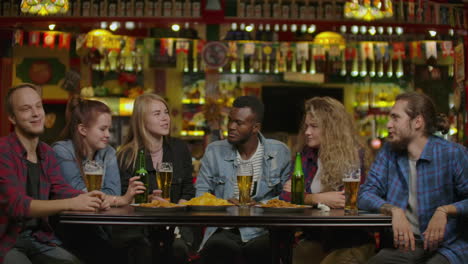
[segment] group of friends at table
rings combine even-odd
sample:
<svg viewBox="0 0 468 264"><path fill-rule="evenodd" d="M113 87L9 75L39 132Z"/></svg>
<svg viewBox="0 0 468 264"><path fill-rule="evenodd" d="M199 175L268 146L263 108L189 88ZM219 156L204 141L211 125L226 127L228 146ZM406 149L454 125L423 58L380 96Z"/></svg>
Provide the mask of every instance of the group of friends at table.
<svg viewBox="0 0 468 264"><path fill-rule="evenodd" d="M117 151L109 145L112 112L104 103L72 96L67 106L66 116L67 122L60 140L50 146L40 141L45 117L40 88L32 84L21 84L10 89L4 99L8 119L15 128L10 135L0 138L0 263L186 263L190 251L198 252L200 263L270 263L271 253L268 229L252 227L208 227L203 231L201 242L197 244L198 229L180 227L177 231L164 227L77 225L53 223L53 216L63 211L96 211L132 204L135 195L144 192L145 186L134 174L137 156L141 149L145 149L147 170L149 174L149 199L162 199L155 178L157 163L173 162L173 178L170 201L174 203L181 203L206 192L235 203L239 193L235 169L242 160L253 163L253 179L252 202L261 203L276 198L290 201L292 161L291 150L282 142L264 137L260 131L265 108L259 99L251 96L241 96L234 101L229 113L227 138L214 141L207 146L195 184L193 184L191 154L185 142L170 136L171 121L169 104L157 94L147 93L136 98L126 139ZM436 131L447 130L447 121L436 113L434 102L427 95L411 92L398 95L391 110L387 126L389 136L374 160L358 133L352 117L340 102L329 97L316 97L306 100L304 107L305 112L298 136L297 151L301 153L305 182L305 203L311 205L324 204L335 209L342 209L345 204L342 175L355 166L362 168L358 205L360 209L390 215L393 227L381 237L383 248L376 250L373 234L364 228L346 229L319 228L303 230L294 251L299 263L337 263L336 250L349 250L349 254L342 254L356 263L468 263L468 234L462 232L468 212L468 153L465 147L433 135ZM87 191L83 174L83 163L90 160L99 161L105 168L101 191Z"/></svg>

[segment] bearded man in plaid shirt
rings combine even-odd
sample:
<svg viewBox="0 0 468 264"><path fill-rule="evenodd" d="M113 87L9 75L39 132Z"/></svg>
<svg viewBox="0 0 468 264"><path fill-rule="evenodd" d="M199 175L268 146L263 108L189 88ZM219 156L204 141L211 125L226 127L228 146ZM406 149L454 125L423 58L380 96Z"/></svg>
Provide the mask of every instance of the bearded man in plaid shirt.
<svg viewBox="0 0 468 264"><path fill-rule="evenodd" d="M466 226L466 218L468 214L468 150L463 146L432 135L436 131L448 131L448 122L444 117L436 116L434 103L428 96L416 93L406 93L398 96L392 109L387 127L389 131L388 142L378 154L360 191L358 205L360 209L381 212L392 216L393 242L394 248L384 248L368 262L371 263L400 263L459 264L468 263L468 243L467 234L462 231Z"/></svg>
<svg viewBox="0 0 468 264"><path fill-rule="evenodd" d="M14 126L14 130L10 135L0 138L0 263L10 264L37 263L80 263L78 259L70 253L58 246L60 242L55 238L47 221L47 217L65 210L94 211L98 209L106 209L110 206L104 201L104 194L98 191L84 194L80 191L72 189L63 179L52 148L38 139L44 130L44 119L45 115L38 87L31 84L22 84L10 89L5 99L5 105L9 120Z"/></svg>

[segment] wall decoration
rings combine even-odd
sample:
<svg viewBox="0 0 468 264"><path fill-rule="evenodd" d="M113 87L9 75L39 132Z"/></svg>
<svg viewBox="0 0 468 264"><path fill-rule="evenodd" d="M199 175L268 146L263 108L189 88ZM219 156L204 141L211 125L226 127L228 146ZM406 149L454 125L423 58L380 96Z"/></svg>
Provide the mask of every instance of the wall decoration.
<svg viewBox="0 0 468 264"><path fill-rule="evenodd" d="M16 76L24 82L28 82L40 85L54 85L58 84L61 79L65 77L66 66L60 62L57 58L25 58L21 63L16 66Z"/></svg>

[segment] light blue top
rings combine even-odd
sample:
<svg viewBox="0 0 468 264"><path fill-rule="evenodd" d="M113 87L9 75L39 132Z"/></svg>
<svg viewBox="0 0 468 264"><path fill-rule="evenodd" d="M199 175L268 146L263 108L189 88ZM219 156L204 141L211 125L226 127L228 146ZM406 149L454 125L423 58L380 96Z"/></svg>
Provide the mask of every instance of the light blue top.
<svg viewBox="0 0 468 264"><path fill-rule="evenodd" d="M52 146L54 150L64 178L73 188L87 192L86 186L77 163L76 160L76 155L74 146L71 140L57 141ZM103 184L101 191L110 195L121 195L121 190L120 175L116 157L116 152L114 148L109 145L105 148L97 151L95 158L96 161L104 165L104 171Z"/></svg>
<svg viewBox="0 0 468 264"><path fill-rule="evenodd" d="M462 229L466 227L462 219L468 215L468 150L463 146L437 137L431 136L426 144L420 157L416 162L417 176L417 213L420 226L420 234L425 231L436 209L440 206L451 204L456 207L458 217L449 217L446 225L444 241L437 251L446 257L452 264L468 264L468 242L466 237L462 237ZM401 154L392 150L389 144L385 144L377 156L369 171L366 181L360 188L358 203L359 208L370 211L378 211L383 204L388 203L403 209L407 209L410 188L409 177L410 172L407 153Z"/></svg>
<svg viewBox="0 0 468 264"><path fill-rule="evenodd" d="M237 184L237 149L226 140L221 140L209 144L202 159L199 173L196 184L196 197L200 196L207 192L214 194L216 197L226 199L234 198L235 185ZM278 197L282 190L284 184L288 179L291 168L291 156L290 151L286 145L276 140L266 139L259 133L259 138L264 146L264 150L262 174L257 186L256 194L251 198L258 202L266 201ZM242 240L245 242L250 240L267 232L264 228L258 228L247 227L245 228L239 228ZM209 238L217 229L217 227L207 227L201 246L202 247Z"/></svg>

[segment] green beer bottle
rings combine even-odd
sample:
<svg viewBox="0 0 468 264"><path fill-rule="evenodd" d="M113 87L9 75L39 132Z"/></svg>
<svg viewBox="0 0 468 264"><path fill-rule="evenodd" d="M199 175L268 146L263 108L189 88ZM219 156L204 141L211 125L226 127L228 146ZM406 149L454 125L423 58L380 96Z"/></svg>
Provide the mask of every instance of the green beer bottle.
<svg viewBox="0 0 468 264"><path fill-rule="evenodd" d="M148 189L149 191L148 173L146 169L145 168L145 154L143 149L139 151L138 158L138 167L136 168L135 175L133 176L138 176L140 177L139 181L143 182L144 185L146 189L143 193L135 195L135 203L147 203L148 201Z"/></svg>
<svg viewBox="0 0 468 264"><path fill-rule="evenodd" d="M297 152L295 162L294 171L291 178L291 202L294 204L304 204L304 175L302 167L301 155L300 152Z"/></svg>

